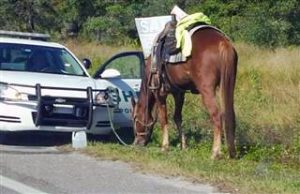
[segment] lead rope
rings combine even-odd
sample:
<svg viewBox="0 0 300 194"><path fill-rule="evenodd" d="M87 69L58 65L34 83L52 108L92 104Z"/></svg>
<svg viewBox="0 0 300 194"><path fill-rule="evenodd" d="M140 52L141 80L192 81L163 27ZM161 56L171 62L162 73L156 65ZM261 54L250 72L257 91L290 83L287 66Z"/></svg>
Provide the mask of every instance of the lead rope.
<svg viewBox="0 0 300 194"><path fill-rule="evenodd" d="M109 119L110 125L114 134L120 143L125 146L130 146L129 144L125 143L122 139L118 134L116 131L115 126L114 128L113 120L110 110L108 103L107 106L106 104ZM146 87L146 102L147 100L146 109L146 114L148 114L148 109L149 111L148 106L149 108L148 103L148 91ZM133 126L135 129L135 122L134 120ZM146 123L148 123L147 120L147 116L146 119ZM147 127L149 126L145 125L146 128L149 128ZM138 121L140 122L139 119ZM144 125L143 122L142 124ZM151 125L153 124L152 122Z"/></svg>
<svg viewBox="0 0 300 194"><path fill-rule="evenodd" d="M130 146L129 144L125 143L117 133L113 123L113 120L110 110L108 103L107 102L106 108L107 106L108 118L109 116L110 125L114 134L117 138L120 143L125 146Z"/></svg>
<svg viewBox="0 0 300 194"><path fill-rule="evenodd" d="M110 125L114 134L117 138L120 143L125 146L130 146L129 144L125 143L122 139L118 134L119 133L117 133L112 120L113 120L111 113L109 109L109 105L108 104L106 105L109 119ZM149 92L146 84L146 103L147 101L146 108L146 114L148 114L149 106L149 101L148 103L149 98L148 93ZM133 119L133 130L135 130L135 126L136 124L135 119ZM148 127L149 126L142 124L146 127L146 132L148 128ZM148 123L148 120L146 116L146 122L144 123ZM141 123L140 120L139 122ZM145 131L144 133L146 133ZM152 126L152 123L151 124Z"/></svg>

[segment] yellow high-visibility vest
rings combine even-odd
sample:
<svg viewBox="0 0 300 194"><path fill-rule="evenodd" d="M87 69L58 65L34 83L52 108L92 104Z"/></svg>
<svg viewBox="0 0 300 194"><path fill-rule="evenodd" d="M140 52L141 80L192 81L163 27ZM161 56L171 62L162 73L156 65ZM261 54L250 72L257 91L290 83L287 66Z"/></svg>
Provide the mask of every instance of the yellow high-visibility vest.
<svg viewBox="0 0 300 194"><path fill-rule="evenodd" d="M176 38L177 42L176 46L177 48L181 48L182 54L186 57L190 56L191 55L192 45L191 38L187 29L190 26L198 22L203 22L209 25L211 22L209 18L205 15L203 13L199 12L200 13L197 13L186 16L179 21L178 22L176 28Z"/></svg>

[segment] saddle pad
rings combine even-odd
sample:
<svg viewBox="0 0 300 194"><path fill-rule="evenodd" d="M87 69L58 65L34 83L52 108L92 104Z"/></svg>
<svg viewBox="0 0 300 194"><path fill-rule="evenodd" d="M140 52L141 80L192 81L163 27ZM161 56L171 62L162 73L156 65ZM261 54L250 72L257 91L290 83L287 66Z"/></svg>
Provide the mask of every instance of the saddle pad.
<svg viewBox="0 0 300 194"><path fill-rule="evenodd" d="M179 52L179 53L172 55L171 54L166 62L171 63L175 63L186 62L188 58L189 57L184 56L182 53L183 52ZM196 26L189 30L189 38L191 39L192 36L197 30L209 28L216 30L220 32L226 36L228 38L225 34L224 32L223 32L219 29L213 26L207 25L198 25L200 26Z"/></svg>
<svg viewBox="0 0 300 194"><path fill-rule="evenodd" d="M187 57L186 57L181 53L183 52L179 52L179 53L172 55L170 55L167 61L169 63L178 63L187 61Z"/></svg>

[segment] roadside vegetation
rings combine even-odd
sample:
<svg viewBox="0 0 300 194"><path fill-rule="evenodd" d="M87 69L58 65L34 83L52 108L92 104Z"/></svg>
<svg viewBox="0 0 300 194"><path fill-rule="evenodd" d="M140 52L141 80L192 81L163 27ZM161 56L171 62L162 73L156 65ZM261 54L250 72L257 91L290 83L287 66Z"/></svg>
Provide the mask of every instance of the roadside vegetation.
<svg viewBox="0 0 300 194"><path fill-rule="evenodd" d="M213 24L221 29L236 41L241 41L267 47L272 47L294 45L300 45L300 25L299 21L300 13L300 1L296 0L265 0L261 1L241 0L167 0L164 1L156 0L79 0L2 0L0 3L0 17L1 29L9 30L33 32L48 33L56 39L63 39L67 37L78 37L86 40L95 41L107 44L115 44L122 45L137 42L137 33L134 20L135 17L147 17L163 15L169 15L174 5L176 4L189 14L198 12L202 12L210 18Z"/></svg>
<svg viewBox="0 0 300 194"><path fill-rule="evenodd" d="M217 161L210 160L212 137L211 123L208 115L201 102L202 98L188 93L183 111L183 125L188 138L189 148L184 151L180 150L175 126L171 120L174 108L173 98L168 98L169 115L171 126L171 150L165 153L160 151L161 135L159 125L156 125L151 144L146 148L127 147L115 143L91 142L85 152L98 157L116 160L123 160L131 163L144 171L176 176L183 176L195 181L208 181L220 187L224 191L243 193L299 193L300 189L300 70L299 62L300 58L300 48L296 47L271 49L261 48L242 43L235 43L239 56L238 75L235 93L235 106L237 117L236 139L239 152L239 158L235 160L227 159L226 148L223 146L224 158ZM70 41L65 44L80 57L90 57L94 63L91 72L96 70L97 66L118 52L139 49L134 47L115 47L86 43L79 44ZM129 131L120 131L121 134L133 134Z"/></svg>

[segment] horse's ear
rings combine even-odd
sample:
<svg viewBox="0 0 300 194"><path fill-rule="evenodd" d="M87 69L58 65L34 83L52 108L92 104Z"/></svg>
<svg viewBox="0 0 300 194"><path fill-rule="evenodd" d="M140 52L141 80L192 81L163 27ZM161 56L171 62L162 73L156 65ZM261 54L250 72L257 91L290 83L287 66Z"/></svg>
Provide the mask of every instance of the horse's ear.
<svg viewBox="0 0 300 194"><path fill-rule="evenodd" d="M132 97L131 100L132 107L134 108L136 104L134 97Z"/></svg>

